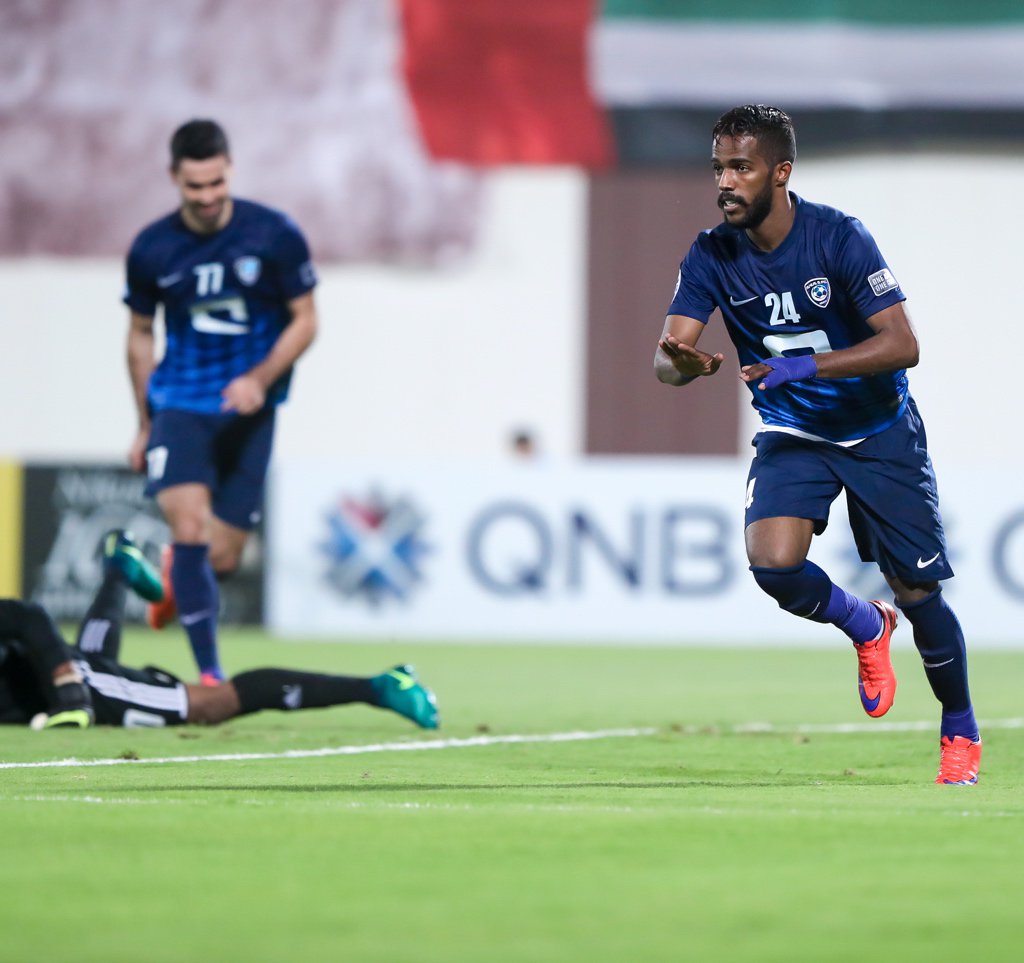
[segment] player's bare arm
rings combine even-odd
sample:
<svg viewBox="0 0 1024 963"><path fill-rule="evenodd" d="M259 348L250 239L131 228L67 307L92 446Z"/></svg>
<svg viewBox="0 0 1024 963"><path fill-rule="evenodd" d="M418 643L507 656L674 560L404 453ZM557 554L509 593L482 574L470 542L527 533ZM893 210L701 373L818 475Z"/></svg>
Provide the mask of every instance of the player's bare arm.
<svg viewBox="0 0 1024 963"><path fill-rule="evenodd" d="M222 392L222 411L234 411L242 415L254 414L264 406L267 391L295 362L314 341L317 330L317 315L313 293L309 292L292 300L288 304L291 320L278 338L273 348L264 360L249 371L231 381Z"/></svg>
<svg viewBox="0 0 1024 963"><path fill-rule="evenodd" d="M780 364L805 363L810 371L801 377L836 378L862 377L916 366L919 360L919 346L917 337L904 304L900 302L882 310L866 320L875 334L851 347L830 352L818 353L806 358L779 358ZM741 367L740 377L744 382L757 383L773 372L772 360ZM757 386L760 390L775 386L763 382ZM790 380L802 380L794 377L783 377L777 384Z"/></svg>
<svg viewBox="0 0 1024 963"><path fill-rule="evenodd" d="M155 318L132 311L130 315L129 333L127 343L127 360L132 390L138 416L138 429L129 450L129 464L134 471L142 472L145 466L145 450L150 429L150 421L147 402L147 385L155 365L155 353L153 327Z"/></svg>
<svg viewBox="0 0 1024 963"><path fill-rule="evenodd" d="M725 356L720 353L712 355L698 349L696 344L705 327L703 323L695 319L679 315L669 315L655 355L655 371L659 381L675 386L681 386L700 376L710 376L717 372Z"/></svg>

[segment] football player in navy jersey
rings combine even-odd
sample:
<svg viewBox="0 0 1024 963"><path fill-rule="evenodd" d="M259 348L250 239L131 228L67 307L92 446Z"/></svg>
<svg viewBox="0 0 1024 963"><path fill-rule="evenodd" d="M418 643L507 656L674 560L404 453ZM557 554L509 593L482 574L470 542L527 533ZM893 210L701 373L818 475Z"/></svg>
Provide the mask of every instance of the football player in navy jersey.
<svg viewBox="0 0 1024 963"><path fill-rule="evenodd" d="M724 113L713 130L712 164L724 223L699 235L684 259L654 361L658 380L678 387L718 371L725 357L701 351L696 345L712 312L718 307L739 357L740 372L762 421L746 488L745 540L750 569L759 586L784 609L800 617L835 625L851 639L858 656L860 698L867 714L880 717L891 707L897 685L888 650L898 613L887 601L864 601L834 584L824 571L807 558L813 536L825 530L832 501L845 489L851 526L861 558L878 564L912 630L928 681L941 706L939 784L975 784L982 747L969 693L964 637L959 622L942 595L941 581L952 577L923 423L908 387L906 369L918 364L918 341L904 305L905 295L863 223L837 210L803 200L788 189L797 147L792 121L781 109L749 104Z"/></svg>
<svg viewBox="0 0 1024 963"><path fill-rule="evenodd" d="M315 338L317 319L313 290L317 281L306 240L297 225L279 211L230 195L232 168L227 136L212 120L193 120L180 127L171 138L171 176L180 194L180 208L142 229L128 251L125 302L129 306L128 365L138 413L138 431L129 455L132 466L148 475L147 493L155 497L170 528L172 543L164 553L165 599L149 607L149 623L159 629L177 613L189 637L202 681L213 684L223 679L216 639L219 594L216 579L236 570L249 532L259 523L277 407L287 396L293 365ZM159 365L154 352L154 316L161 307L167 343Z"/></svg>

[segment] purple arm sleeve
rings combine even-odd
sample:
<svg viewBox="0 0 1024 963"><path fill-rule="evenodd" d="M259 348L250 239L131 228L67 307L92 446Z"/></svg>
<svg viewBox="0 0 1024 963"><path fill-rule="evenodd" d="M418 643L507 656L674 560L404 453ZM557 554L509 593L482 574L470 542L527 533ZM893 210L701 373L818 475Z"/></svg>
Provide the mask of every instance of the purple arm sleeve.
<svg viewBox="0 0 1024 963"><path fill-rule="evenodd" d="M763 359L758 363L768 366L773 369L762 380L763 386L767 389L771 389L792 381L806 380L816 376L817 368L814 355L803 355L794 357L774 357Z"/></svg>

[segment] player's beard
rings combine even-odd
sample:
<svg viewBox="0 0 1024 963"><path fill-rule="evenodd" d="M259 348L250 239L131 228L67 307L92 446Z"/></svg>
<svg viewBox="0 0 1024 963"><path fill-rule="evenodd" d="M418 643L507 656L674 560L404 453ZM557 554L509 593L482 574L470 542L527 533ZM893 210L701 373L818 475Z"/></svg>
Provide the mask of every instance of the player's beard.
<svg viewBox="0 0 1024 963"><path fill-rule="evenodd" d="M229 198L223 198L208 206L210 210L204 210L204 205L193 203L187 205L189 214L196 225L200 226L201 230L205 232L214 232L220 228L224 220Z"/></svg>
<svg viewBox="0 0 1024 963"><path fill-rule="evenodd" d="M742 203L746 209L741 217L730 220L726 217L727 223L744 230L756 230L764 221L771 211L772 199L772 188L770 183L766 183L764 188L756 195L752 199L749 204ZM725 198L730 197L734 200L740 200L733 195L722 195L719 199L719 207Z"/></svg>

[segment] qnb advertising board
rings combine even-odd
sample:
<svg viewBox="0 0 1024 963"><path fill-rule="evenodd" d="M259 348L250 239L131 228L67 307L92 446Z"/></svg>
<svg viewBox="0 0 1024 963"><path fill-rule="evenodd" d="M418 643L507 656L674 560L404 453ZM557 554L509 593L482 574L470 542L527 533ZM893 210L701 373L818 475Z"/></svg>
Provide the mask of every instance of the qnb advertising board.
<svg viewBox="0 0 1024 963"><path fill-rule="evenodd" d="M547 462L498 466L382 462L365 464L326 460L292 461L278 465L273 476L267 597L269 625L281 634L362 638L669 643L845 645L838 630L788 616L756 587L746 565L742 528L748 461L729 459L592 459L562 464ZM1019 645L1024 604L1024 497L1014 485L989 478L984 499L977 499L977 479L946 473L940 480L952 564L958 576L945 586L971 641ZM843 498L833 504L830 527L812 546L811 557L845 587L867 598L892 598L876 567L860 562L850 535ZM896 635L912 645L906 625Z"/></svg>

